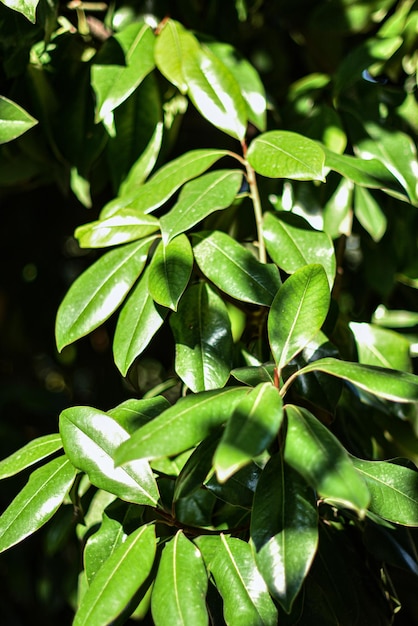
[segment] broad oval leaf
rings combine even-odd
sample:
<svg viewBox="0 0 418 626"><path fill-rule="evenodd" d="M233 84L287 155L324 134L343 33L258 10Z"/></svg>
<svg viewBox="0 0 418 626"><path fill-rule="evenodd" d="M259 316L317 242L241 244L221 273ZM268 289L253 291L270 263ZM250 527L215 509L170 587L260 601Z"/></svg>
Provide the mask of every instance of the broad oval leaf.
<svg viewBox="0 0 418 626"><path fill-rule="evenodd" d="M188 386L194 392L223 387L229 378L232 359L233 343L229 317L224 301L205 283L201 282L188 288L180 301L177 312L173 313L170 318L170 323L176 344L175 368L178 375Z"/></svg>
<svg viewBox="0 0 418 626"><path fill-rule="evenodd" d="M109 218L88 223L77 228L75 232L75 236L78 240L80 247L85 248L100 248L118 245L141 239L159 230L159 224L158 219L150 215L127 209L122 209Z"/></svg>
<svg viewBox="0 0 418 626"><path fill-rule="evenodd" d="M66 456L61 456L49 462L32 473L27 483L0 517L0 553L18 543L42 527L54 514L62 503L70 488L76 475L76 469Z"/></svg>
<svg viewBox="0 0 418 626"><path fill-rule="evenodd" d="M195 259L201 271L220 289L235 299L255 304L270 306L281 284L280 277L276 267L271 264L260 263L251 252L227 234L220 231L203 231L193 235L193 248Z"/></svg>
<svg viewBox="0 0 418 626"><path fill-rule="evenodd" d="M155 556L156 544L154 527L145 525L140 527L130 535L126 539L105 562L99 570L82 598L73 622L73 626L105 626L112 623L122 613L136 593L145 582L151 571Z"/></svg>
<svg viewBox="0 0 418 626"><path fill-rule="evenodd" d="M268 252L273 261L288 274L292 274L298 269L308 264L320 263L325 269L330 287L333 285L336 271L336 263L333 243L328 235L324 232L313 229L306 220L295 214L287 212L267 212L264 217L263 234Z"/></svg>
<svg viewBox="0 0 418 626"><path fill-rule="evenodd" d="M410 373L381 367L343 361L329 357L315 361L306 366L297 372L297 375L304 374L315 370L324 372L336 377L341 378L366 391L388 400L400 402L418 402L418 376L414 375Z"/></svg>
<svg viewBox="0 0 418 626"><path fill-rule="evenodd" d="M187 92L187 84L184 77L183 70L183 64L185 52L182 42L182 37L186 31L180 23L172 19L167 19L156 40L154 53L156 66L163 75L184 94Z"/></svg>
<svg viewBox="0 0 418 626"><path fill-rule="evenodd" d="M14 102L3 96L0 96L0 144L6 143L15 139L23 134L39 122L29 114L20 106ZM8 3L7 4L11 8L15 8Z"/></svg>
<svg viewBox="0 0 418 626"><path fill-rule="evenodd" d="M190 395L180 399L177 403L163 412L149 423L138 429L131 438L120 446L115 456L115 460L118 465L136 459L153 459L178 454L195 446L209 435L218 427L228 420L239 400L249 391L244 388L228 387L221 390L212 390Z"/></svg>
<svg viewBox="0 0 418 626"><path fill-rule="evenodd" d="M238 470L266 450L278 433L283 418L282 401L277 388L270 383L262 383L253 389L238 403L226 425L225 431L214 455L213 464L219 481L224 482Z"/></svg>
<svg viewBox="0 0 418 626"><path fill-rule="evenodd" d="M73 465L87 474L91 483L97 487L114 494L123 500L134 503L156 506L159 498L159 493L155 479L147 460L134 461L126 464L123 468L115 466L113 458L116 450L121 443L129 439L128 433L113 419L101 411L90 407L79 406L66 409L60 414L60 430L65 450L69 452L69 457Z"/></svg>
<svg viewBox="0 0 418 626"><path fill-rule="evenodd" d="M135 287L121 310L116 327L113 344L114 362L124 377L133 362L145 349L163 323L168 310L156 304L150 294L149 290L148 267Z"/></svg>
<svg viewBox="0 0 418 626"><path fill-rule="evenodd" d="M311 566L316 553L318 542L318 514L313 491L304 481L301 476L285 463L280 454L274 454L263 469L256 488L251 519L251 538L256 550L256 563L268 586L270 592L280 603L286 612L289 613Z"/></svg>
<svg viewBox="0 0 418 626"><path fill-rule="evenodd" d="M56 322L56 341L59 352L67 345L86 335L99 326L117 309L141 273L146 263L149 248L154 238L151 237L110 251L105 254L76 279L65 296L58 310Z"/></svg>
<svg viewBox="0 0 418 626"><path fill-rule="evenodd" d="M364 516L370 500L370 495L365 483L354 467L346 451L336 437L315 417L306 409L292 405L287 405L285 409L288 421L288 427L286 435L284 458L286 462L304 477L308 484L312 486L321 497L338 505L354 509L360 517Z"/></svg>
<svg viewBox="0 0 418 626"><path fill-rule="evenodd" d="M285 178L297 180L325 180L324 169L325 155L318 143L297 133L286 131L269 131L258 136L250 144L247 155L248 161L257 173L270 178Z"/></svg>
<svg viewBox="0 0 418 626"><path fill-rule="evenodd" d="M0 461L0 480L14 475L58 451L62 446L62 441L59 434L51 434L36 438L6 458Z"/></svg>
<svg viewBox="0 0 418 626"><path fill-rule="evenodd" d="M317 333L325 321L328 311L330 299L330 291L327 277L323 266L318 264L311 264L300 268L284 282L273 301L268 319L268 332L271 349L279 370L298 354Z"/></svg>
<svg viewBox="0 0 418 626"><path fill-rule="evenodd" d="M188 238L184 235L180 235L166 244L161 241L155 251L150 264L148 282L149 291L154 301L163 306L164 306L176 311L179 300L187 285L192 272L193 262L193 252Z"/></svg>
<svg viewBox="0 0 418 626"><path fill-rule="evenodd" d="M151 603L152 616L156 626L170 626L174 624L188 624L195 626L205 626L210 623L205 601L208 583L208 577L202 557L198 548L184 536L183 531L178 531L174 537L166 544L163 550L152 592Z"/></svg>
<svg viewBox="0 0 418 626"><path fill-rule="evenodd" d="M383 461L368 461L352 458L353 464L365 482L370 492L371 498L369 507L370 511L391 522L408 526L418 526L418 472L403 466Z"/></svg>
<svg viewBox="0 0 418 626"><path fill-rule="evenodd" d="M163 240L167 243L177 235L190 229L213 212L227 208L232 204L241 186L243 174L241 170L217 170L203 175L185 184L176 203L168 213L162 217L160 221Z"/></svg>
<svg viewBox="0 0 418 626"><path fill-rule="evenodd" d="M217 537L201 536L195 541L201 551L207 568L215 580L215 584L223 600L223 609L225 622L230 626L245 626L249 625L266 626L276 626L278 622L277 610L270 596L266 584L259 571L255 562L251 546L246 542L234 537L227 537L223 534Z"/></svg>

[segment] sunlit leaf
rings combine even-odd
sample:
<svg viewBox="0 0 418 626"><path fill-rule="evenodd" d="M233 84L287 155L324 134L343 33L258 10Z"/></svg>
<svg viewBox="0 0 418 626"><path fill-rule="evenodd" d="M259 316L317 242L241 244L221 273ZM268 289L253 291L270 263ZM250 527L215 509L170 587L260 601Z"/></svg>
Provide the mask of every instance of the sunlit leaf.
<svg viewBox="0 0 418 626"><path fill-rule="evenodd" d="M370 235L374 241L379 241L385 233L387 225L387 218L377 202L368 190L356 185L354 193L354 212L358 220L363 227Z"/></svg>
<svg viewBox="0 0 418 626"><path fill-rule="evenodd" d="M170 404L166 398L162 396L157 396L153 398L143 398L141 399L131 398L125 401L113 408L107 411L107 414L117 421L130 435L141 426L152 420L164 410L168 408Z"/></svg>
<svg viewBox="0 0 418 626"><path fill-rule="evenodd" d="M3 96L0 96L0 144L6 143L15 139L37 124L39 122L26 112L22 107ZM20 5L22 8L31 6L23 2L17 2L16 5ZM11 8L15 8L12 3L6 2Z"/></svg>
<svg viewBox="0 0 418 626"><path fill-rule="evenodd" d="M159 229L159 223L157 219L150 215L127 209L122 209L113 216L103 220L98 220L78 227L75 232L75 236L78 240L80 246L86 248L100 248L122 244L146 237Z"/></svg>
<svg viewBox="0 0 418 626"><path fill-rule="evenodd" d="M14 475L56 452L62 448L62 442L59 434L52 434L39 437L33 440L9 456L0 461L0 480Z"/></svg>
<svg viewBox="0 0 418 626"><path fill-rule="evenodd" d="M192 271L193 263L193 253L188 238L182 234L173 239L166 245L162 240L153 255L150 265L148 279L148 286L149 292L155 302L176 311L179 300L187 285Z"/></svg>
<svg viewBox="0 0 418 626"><path fill-rule="evenodd" d="M349 326L355 337L360 363L411 372L410 343L405 337L400 334L373 324L350 322Z"/></svg>
<svg viewBox="0 0 418 626"><path fill-rule="evenodd" d="M168 19L165 23L156 40L155 49L155 58L156 66L163 75L183 93L186 93L188 87L184 77L183 66L185 51L182 43L185 30L180 23L172 19Z"/></svg>

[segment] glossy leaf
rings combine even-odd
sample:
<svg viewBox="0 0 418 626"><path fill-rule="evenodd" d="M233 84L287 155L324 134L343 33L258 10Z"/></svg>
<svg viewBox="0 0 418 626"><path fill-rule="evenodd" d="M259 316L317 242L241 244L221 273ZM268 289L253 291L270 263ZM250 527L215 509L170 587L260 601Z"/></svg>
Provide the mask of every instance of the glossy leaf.
<svg viewBox="0 0 418 626"><path fill-rule="evenodd" d="M86 335L99 326L117 309L141 273L146 263L149 248L154 238L147 239L132 243L108 252L92 265L71 285L58 310L56 322L56 336L57 346L60 351L67 345Z"/></svg>
<svg viewBox="0 0 418 626"><path fill-rule="evenodd" d="M100 220L111 216L122 208L129 207L140 211L149 213L158 208L168 200L184 183L197 177L208 169L217 161L228 154L226 150L204 149L200 149L187 152L163 166L142 186L136 191L132 190L129 194L125 194L121 197L117 198L106 205L101 212Z"/></svg>
<svg viewBox="0 0 418 626"><path fill-rule="evenodd" d="M154 36L151 28L142 22L134 22L108 40L94 60L92 67L92 85L97 95L96 114L96 121L105 120L138 86L147 74L151 72L155 65L153 52L154 44Z"/></svg>
<svg viewBox="0 0 418 626"><path fill-rule="evenodd" d="M155 58L156 66L166 79L178 88L182 93L186 93L188 87L184 77L183 68L184 57L185 51L182 44L182 39L186 31L180 23L172 19L168 19L159 33L155 45Z"/></svg>
<svg viewBox="0 0 418 626"><path fill-rule="evenodd" d="M184 33L181 37L181 42L183 53L182 71L188 90L188 95L196 108L202 116L217 128L241 141L245 136L247 124L247 108L238 83L227 67L210 50L199 45L198 41L189 33Z"/></svg>
<svg viewBox="0 0 418 626"><path fill-rule="evenodd" d="M345 449L335 436L315 417L306 409L292 405L285 406L288 423L284 455L285 461L305 478L308 484L312 486L321 497L340 506L351 508L357 511L360 517L364 517L370 498L369 492L364 481L356 471Z"/></svg>
<svg viewBox="0 0 418 626"><path fill-rule="evenodd" d="M59 434L51 434L36 438L9 456L0 461L0 480L14 475L49 456L62 448L62 442Z"/></svg>
<svg viewBox="0 0 418 626"><path fill-rule="evenodd" d="M350 322L349 326L355 337L360 363L411 372L410 346L410 342L400 334L371 324Z"/></svg>
<svg viewBox="0 0 418 626"><path fill-rule="evenodd" d="M114 466L114 455L116 450L121 443L129 439L128 433L114 420L103 412L90 407L72 407L63 411L60 416L60 432L63 440L64 448L69 453L69 457L73 465L87 474L91 483L97 487L113 493L123 500L138 504L157 505L159 494L155 479L147 461L143 460L133 461L122 468Z"/></svg>
<svg viewBox="0 0 418 626"><path fill-rule="evenodd" d="M197 447L190 456L184 465L177 478L173 498L173 502L186 497L201 487L207 476L212 468L212 462L213 456L219 441L220 435L216 430L211 436L205 438Z"/></svg>
<svg viewBox="0 0 418 626"><path fill-rule="evenodd" d="M135 530L115 551L105 562L96 575L83 597L73 622L73 626L104 626L112 623L121 614L135 594L145 582L151 570L155 555L155 527L144 525Z"/></svg>
<svg viewBox="0 0 418 626"><path fill-rule="evenodd" d="M418 526L418 472L403 466L383 461L366 461L353 458L353 463L359 473L366 483L371 495L370 510L374 513L391 522L408 526Z"/></svg>
<svg viewBox="0 0 418 626"><path fill-rule="evenodd" d="M322 265L312 264L299 269L285 281L273 301L268 319L268 331L271 349L279 370L300 352L315 335L319 331L327 316L330 298L328 280Z"/></svg>
<svg viewBox="0 0 418 626"><path fill-rule="evenodd" d="M76 470L66 456L60 456L34 471L31 475L27 483L3 513L0 518L0 553L18 543L42 527L55 513L61 505L71 486L76 475Z"/></svg>
<svg viewBox="0 0 418 626"><path fill-rule="evenodd" d="M281 284L280 277L276 267L271 264L260 263L252 253L230 236L220 231L202 231L193 236L193 248L195 259L202 273L220 289L235 299L247 302L269 306Z"/></svg>
<svg viewBox="0 0 418 626"><path fill-rule="evenodd" d="M318 515L313 491L309 488L297 472L284 463L280 455L276 454L272 457L263 470L256 489L251 520L251 538L256 550L256 563L274 598L278 600L286 612L289 613L310 568L317 550L318 538Z"/></svg>
<svg viewBox="0 0 418 626"><path fill-rule="evenodd" d="M152 459L167 456L172 456L191 448L211 434L215 429L228 420L238 402L247 392L246 388L229 387L224 389L208 391L190 395L180 399L175 405L169 408L149 423L138 429L129 440L120 446L115 456L115 460L117 464L125 463L133 459Z"/></svg>
<svg viewBox="0 0 418 626"><path fill-rule="evenodd" d="M149 292L154 301L161 305L176 311L177 307L180 298L184 291L191 275L193 264L193 254L189 240L185 235L179 235L167 244L160 242L154 254L150 264L148 279L148 286Z"/></svg>
<svg viewBox="0 0 418 626"><path fill-rule="evenodd" d="M149 292L148 282L149 268L147 268L130 295L123 307L119 316L114 337L113 348L115 363L121 373L125 376L136 357L140 355L145 349L163 323L168 312L155 303Z"/></svg>
<svg viewBox="0 0 418 626"><path fill-rule="evenodd" d="M103 220L98 220L78 227L75 232L75 236L78 240L79 244L82 248L102 248L126 243L146 237L159 229L159 221L154 217L147 214L143 214L127 209L122 209L112 216Z"/></svg>
<svg viewBox="0 0 418 626"><path fill-rule="evenodd" d="M133 192L144 182L151 172L155 165L160 151L163 137L163 122L157 122L154 132L146 148L132 166L128 174L121 184L119 190L119 195L122 196L127 195Z"/></svg>
<svg viewBox="0 0 418 626"><path fill-rule="evenodd" d="M387 225L387 220L385 215L377 202L368 190L359 186L356 186L354 196L355 201L354 206L354 210L356 217L365 230L368 232L374 241L379 241L385 233Z"/></svg>
<svg viewBox="0 0 418 626"><path fill-rule="evenodd" d="M31 23L35 24L36 20L36 10L40 0L1 0L4 5L9 8L20 13L26 17Z"/></svg>
<svg viewBox="0 0 418 626"><path fill-rule="evenodd" d="M288 212L267 212L264 218L263 233L268 253L275 263L288 274L292 274L298 269L308 264L319 263L323 265L327 275L330 287L333 285L336 271L336 263L334 249L331 239L326 233L315 230L303 218Z"/></svg>
<svg viewBox="0 0 418 626"><path fill-rule="evenodd" d="M171 315L170 322L176 344L175 369L180 378L195 392L224 386L229 377L232 358L233 343L228 313L223 301L210 286L202 282L188 288L180 301L177 312Z"/></svg>
<svg viewBox="0 0 418 626"><path fill-rule="evenodd" d="M212 475L210 479L205 482L205 487L220 500L234 507L251 510L255 491L261 472L261 468L255 462L250 462L235 473L225 482L221 483L217 480L216 475Z"/></svg>
<svg viewBox="0 0 418 626"><path fill-rule="evenodd" d="M99 529L91 535L87 539L83 554L85 571L89 586L99 570L108 558L109 558L122 542L126 540L126 534L121 523L117 520L112 518L103 513L102 521Z"/></svg>
<svg viewBox="0 0 418 626"><path fill-rule="evenodd" d="M256 565L250 545L240 539L221 535L217 537L200 536L196 542L203 555L206 566L215 581L216 586L223 599L223 610L225 622L230 626L245 626L252 624L262 626L277 626L277 610L271 598L266 585Z"/></svg>
<svg viewBox="0 0 418 626"><path fill-rule="evenodd" d="M296 133L288 131L269 131L258 136L250 144L247 155L248 161L257 173L270 178L286 178L298 180L319 180L324 181L324 164L325 158L322 148L315 142Z"/></svg>
<svg viewBox="0 0 418 626"><path fill-rule="evenodd" d="M307 373L311 371L321 371L345 380L362 389L383 398L394 401L401 402L418 402L418 376L405 372L370 365L366 365L342 361L332 358L324 358L313 362L300 370L297 375Z"/></svg>
<svg viewBox="0 0 418 626"><path fill-rule="evenodd" d="M189 624L195 626L204 626L210 623L205 601L208 583L208 578L203 560L199 550L191 541L185 537L182 531L178 531L174 537L165 545L160 561L157 574L152 593L151 606L153 620L156 626L162 626L176 624Z"/></svg>
<svg viewBox="0 0 418 626"><path fill-rule="evenodd" d="M130 434L136 431L137 429L153 419L170 406L170 404L166 398L162 396L157 396L153 398L146 398L138 399L132 398L125 401L112 409L108 410L107 414L115 420Z"/></svg>
<svg viewBox="0 0 418 626"><path fill-rule="evenodd" d="M225 430L214 456L213 465L219 481L223 482L238 470L267 449L277 435L283 418L282 401L277 389L270 383L262 383L253 389L239 402L227 423Z"/></svg>
<svg viewBox="0 0 418 626"><path fill-rule="evenodd" d="M266 363L261 365L236 368L231 371L231 375L239 381L250 386L255 386L263 382L269 382L274 383L274 371L276 367L274 363Z"/></svg>
<svg viewBox="0 0 418 626"><path fill-rule="evenodd" d="M15 139L23 134L39 122L28 113L20 106L14 102L3 96L0 96L0 144L6 143ZM29 5L21 1L20 7L28 7ZM12 8L11 3L6 3Z"/></svg>
<svg viewBox="0 0 418 626"><path fill-rule="evenodd" d="M216 170L216 171L205 174L185 184L176 203L170 211L160 219L163 240L167 243L177 235L189 230L213 212L227 208L232 204L242 184L242 172L238 170Z"/></svg>

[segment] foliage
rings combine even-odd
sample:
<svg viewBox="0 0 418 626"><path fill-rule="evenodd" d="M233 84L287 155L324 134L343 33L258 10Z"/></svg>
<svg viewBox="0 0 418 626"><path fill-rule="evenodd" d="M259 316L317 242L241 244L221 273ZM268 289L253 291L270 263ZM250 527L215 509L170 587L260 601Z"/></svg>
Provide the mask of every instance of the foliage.
<svg viewBox="0 0 418 626"><path fill-rule="evenodd" d="M418 475L418 378L414 372L417 266L416 45L416 4L387 0L360 2L232 3L220 19L220 4L179 3L168 18L165 3L114 5L100 22L90 11L103 8L71 2L67 9L45 0L3 3L0 30L22 35L2 38L3 76L8 94L0 99L1 185L9 191L53 183L94 211L94 218L75 229L79 250L90 250L91 263L71 284L57 311L55 334L59 352L114 320L113 359L120 376L132 383L158 344L167 359L151 388L137 387L131 397L106 410L80 405L67 406L59 416L59 433L38 437L0 463L1 479L29 470L29 479L0 517L0 551L8 550L64 511L73 511L83 556L73 624L96 626L143 619L155 624L392 624L394 619L416 620L413 595L407 589L417 577Z"/></svg>

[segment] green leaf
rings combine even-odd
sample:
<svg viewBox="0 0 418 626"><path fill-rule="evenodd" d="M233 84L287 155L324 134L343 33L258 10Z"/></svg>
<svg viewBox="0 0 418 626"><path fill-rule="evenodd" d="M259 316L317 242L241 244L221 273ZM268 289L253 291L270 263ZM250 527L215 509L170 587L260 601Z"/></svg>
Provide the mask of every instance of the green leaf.
<svg viewBox="0 0 418 626"><path fill-rule="evenodd" d="M334 193L325 205L323 212L323 230L333 239L337 239L342 234L348 237L351 235L352 226L353 186L352 181L342 177L340 182Z"/></svg>
<svg viewBox="0 0 418 626"><path fill-rule="evenodd" d="M136 357L140 355L145 349L163 323L168 311L155 304L149 291L149 269L148 267L129 296L120 313L115 331L113 348L115 363L121 373L125 376Z"/></svg>
<svg viewBox="0 0 418 626"><path fill-rule="evenodd" d="M62 442L59 434L51 434L36 438L6 458L0 461L0 480L7 478L16 474L56 452L58 450L62 448Z"/></svg>
<svg viewBox="0 0 418 626"><path fill-rule="evenodd" d="M80 247L85 248L102 248L126 243L143 238L159 230L159 223L157 218L147 214L128 209L121 209L115 214L107 219L94 221L78 227L75 232L75 236L78 240Z"/></svg>
<svg viewBox="0 0 418 626"><path fill-rule="evenodd" d="M360 364L374 365L386 368L401 370L405 372L411 372L410 343L407 338L400 334L372 324L350 322L349 326L355 337Z"/></svg>
<svg viewBox="0 0 418 626"><path fill-rule="evenodd" d="M146 263L149 248L154 238L150 237L145 240L141 240L110 251L105 254L76 279L65 296L58 310L56 322L56 340L59 352L67 345L86 335L99 326L117 309L141 273Z"/></svg>
<svg viewBox="0 0 418 626"><path fill-rule="evenodd" d="M408 526L418 526L418 472L394 463L379 461L365 461L353 457L353 464L366 483L371 494L370 511L391 522Z"/></svg>
<svg viewBox="0 0 418 626"><path fill-rule="evenodd" d="M203 231L193 235L193 248L195 259L201 271L220 289L237 300L269 306L281 285L280 277L276 267L271 264L260 263L252 253L227 234L219 231Z"/></svg>
<svg viewBox="0 0 418 626"><path fill-rule="evenodd" d="M207 476L212 468L212 461L214 453L219 441L220 435L216 430L212 435L206 438L200 443L187 460L179 474L176 482L173 497L174 502L191 494L201 487Z"/></svg>
<svg viewBox="0 0 418 626"><path fill-rule="evenodd" d="M108 218L121 209L127 207L136 209L141 213L145 212L149 213L158 208L163 204L186 182L200 175L213 165L216 161L229 154L226 150L204 149L189 151L163 166L142 186L136 191L115 199L106 205L101 212L100 219Z"/></svg>
<svg viewBox="0 0 418 626"><path fill-rule="evenodd" d="M267 177L276 178L287 178L297 180L325 180L324 171L325 154L319 144L294 132L284 131L269 131L258 136L250 144L247 155L248 161L257 173Z"/></svg>
<svg viewBox="0 0 418 626"><path fill-rule="evenodd" d="M241 170L218 170L203 175L185 184L176 203L170 211L160 219L163 240L167 243L177 235L190 229L213 212L227 208L232 204L241 186L243 174Z"/></svg>
<svg viewBox="0 0 418 626"><path fill-rule="evenodd" d="M83 556L85 571L89 586L99 570L108 558L109 558L122 542L126 540L126 534L121 523L117 520L110 517L104 513L100 527L97 531L88 537L84 550Z"/></svg>
<svg viewBox="0 0 418 626"><path fill-rule="evenodd" d="M316 263L322 264L327 275L330 288L333 284L336 270L336 263L334 249L331 239L326 233L313 229L306 220L295 214L285 211L273 213L267 212L264 218L263 233L268 253L275 263L288 274L292 274L297 270L307 264Z"/></svg>
<svg viewBox="0 0 418 626"><path fill-rule="evenodd" d="M107 120L115 108L125 101L147 75L151 72L155 65L153 52L154 44L154 37L152 29L146 24L139 22L134 22L108 40L95 58L92 67L92 85L97 95L96 114L96 121Z"/></svg>
<svg viewBox="0 0 418 626"><path fill-rule="evenodd" d="M341 361L333 358L324 358L313 362L298 371L297 375L304 374L314 370L325 372L333 376L341 378L366 391L388 400L400 402L418 402L418 376L405 372L369 365L364 365L345 361Z"/></svg>
<svg viewBox="0 0 418 626"><path fill-rule="evenodd" d="M148 283L149 292L156 303L176 311L179 300L187 285L192 272L193 262L193 254L189 240L185 235L179 235L167 244L161 241L156 250L150 263Z"/></svg>
<svg viewBox="0 0 418 626"><path fill-rule="evenodd" d="M308 483L316 490L321 497L338 505L354 509L360 517L364 516L371 497L364 481L355 469L345 449L334 435L315 417L306 409L292 405L287 405L285 409L288 421L284 455L285 461L305 478Z"/></svg>
<svg viewBox="0 0 418 626"><path fill-rule="evenodd" d="M5 6L18 12L25 16L31 23L35 24L36 20L36 10L40 0L0 0Z"/></svg>
<svg viewBox="0 0 418 626"><path fill-rule="evenodd" d="M274 454L263 470L255 492L251 522L251 538L256 550L256 563L274 598L278 600L286 612L290 613L294 602L308 573L316 553L318 541L318 514L313 492L306 484L297 472L284 463L280 454Z"/></svg>
<svg viewBox="0 0 418 626"><path fill-rule="evenodd" d="M231 375L235 377L239 381L250 386L255 386L262 382L269 382L274 383L276 365L273 363L266 363L261 365L236 368L231 371Z"/></svg>
<svg viewBox="0 0 418 626"><path fill-rule="evenodd" d="M354 193L354 212L356 217L365 230L369 233L373 240L377 242L381 240L386 231L387 221L386 217L379 205L370 192L366 189L356 185Z"/></svg>
<svg viewBox="0 0 418 626"><path fill-rule="evenodd" d="M151 604L152 616L156 626L162 626L176 624L188 624L195 626L203 626L210 624L205 601L208 583L208 578L201 554L197 547L185 537L182 531L178 531L174 537L165 545L159 565L157 574L152 593Z"/></svg>
<svg viewBox="0 0 418 626"><path fill-rule="evenodd" d="M166 398L162 396L158 396L153 398L139 399L132 398L125 401L112 409L108 410L107 414L115 420L130 434L134 432L139 428L159 415L164 410L171 405Z"/></svg>
<svg viewBox="0 0 418 626"><path fill-rule="evenodd" d="M205 283L201 282L188 288L180 301L177 312L173 313L170 318L170 323L176 344L175 370L178 375L188 386L194 392L206 390L224 386L229 377L232 358L232 352L233 344L229 317L224 301Z"/></svg>
<svg viewBox="0 0 418 626"><path fill-rule="evenodd" d="M137 430L128 441L120 446L115 456L115 463L120 464L125 463L133 459L153 459L168 456L173 456L191 448L196 445L208 436L229 418L240 399L249 391L245 388L229 387L221 390L212 390L190 395L180 399L176 404L166 410L150 422Z"/></svg>
<svg viewBox="0 0 418 626"><path fill-rule="evenodd" d="M105 562L96 575L83 597L73 622L73 626L104 626L112 623L123 611L150 574L154 560L156 543L155 538L155 530L153 526L141 526L126 539Z"/></svg>
<svg viewBox="0 0 418 626"><path fill-rule="evenodd" d="M283 418L282 401L277 388L268 382L260 384L249 392L238 404L227 423L224 433L214 456L213 465L219 481L224 482L239 469L266 450L278 433Z"/></svg>
<svg viewBox="0 0 418 626"><path fill-rule="evenodd" d="M316 334L320 329L326 318L328 312L330 297L328 280L322 265L312 264L299 269L285 281L273 301L268 319L268 331L271 349L279 370L298 354Z"/></svg>
<svg viewBox="0 0 418 626"><path fill-rule="evenodd" d="M242 540L222 535L216 537L201 536L195 541L201 551L207 568L214 579L217 588L223 599L223 609L225 622L230 626L276 626L278 622L277 610L271 598L266 585L256 565L250 545Z"/></svg>
<svg viewBox="0 0 418 626"><path fill-rule="evenodd" d="M183 37L186 31L180 23L172 19L168 19L165 23L156 40L155 47L155 62L157 67L163 76L174 85L185 95L188 87L183 74L183 66L185 51L183 47Z"/></svg>
<svg viewBox="0 0 418 626"><path fill-rule="evenodd" d="M188 88L188 95L199 113L216 127L238 140L243 140L246 132L247 122L247 108L238 83L227 67L209 49L201 47L198 42L191 34L186 32L180 35L183 56L182 69L184 78Z"/></svg>
<svg viewBox="0 0 418 626"><path fill-rule="evenodd" d="M145 180L151 172L155 165L160 151L163 137L163 122L157 122L154 132L146 148L131 167L128 174L121 184L119 190L119 195L121 196L128 195L137 189Z"/></svg>
<svg viewBox="0 0 418 626"><path fill-rule="evenodd" d="M3 96L0 96L0 144L6 143L15 139L23 134L38 123L38 121L30 115L20 106L7 98ZM15 4L21 4L22 7L27 6L23 2ZM15 8L11 6L10 8Z"/></svg>
<svg viewBox="0 0 418 626"><path fill-rule="evenodd" d="M65 455L53 460L36 470L31 474L27 483L0 517L0 553L26 538L45 524L56 512L70 489L76 475L76 469Z"/></svg>
<svg viewBox="0 0 418 626"><path fill-rule="evenodd" d="M147 461L143 460L133 461L122 468L114 466L114 453L120 444L129 439L128 433L114 420L103 412L93 408L80 406L66 409L60 414L60 430L65 450L69 452L69 457L73 465L87 474L91 483L97 487L114 494L123 500L138 504L157 505L159 494L155 479Z"/></svg>

